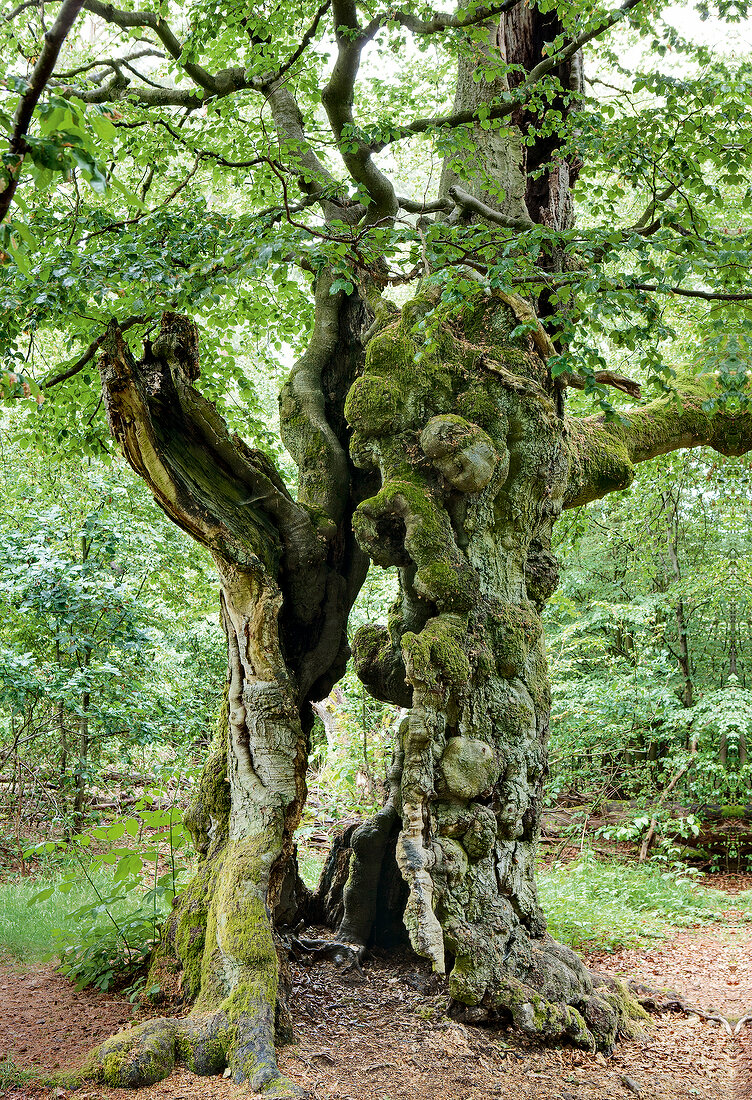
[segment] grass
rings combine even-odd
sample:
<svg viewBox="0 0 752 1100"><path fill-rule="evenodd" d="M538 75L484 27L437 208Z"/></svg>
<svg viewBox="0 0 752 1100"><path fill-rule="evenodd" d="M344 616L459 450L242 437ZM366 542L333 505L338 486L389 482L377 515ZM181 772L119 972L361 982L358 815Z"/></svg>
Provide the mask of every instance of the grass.
<svg viewBox="0 0 752 1100"><path fill-rule="evenodd" d="M703 923L713 919L730 905L729 898L721 892L696 886L688 877L661 869L656 866L601 862L587 853L576 864L558 865L540 873L539 896L548 920L548 930L554 937L576 949L615 951L625 948L639 947L648 941L668 937L673 928Z"/></svg>
<svg viewBox="0 0 752 1100"><path fill-rule="evenodd" d="M11 1058L2 1058L0 1061L0 1090L23 1086L28 1083L38 1081L40 1076L37 1072L22 1069L16 1066Z"/></svg>
<svg viewBox="0 0 752 1100"><path fill-rule="evenodd" d="M54 941L53 930L72 926L69 913L97 900L97 895L93 887L85 880L75 884L68 893L55 892L50 897L30 905L29 900L44 889L55 886L67 875L69 868L45 871L37 876L10 876L0 883L0 953L20 961L35 962L49 957ZM93 883L101 893L106 894L112 891L112 872L100 871L92 876Z"/></svg>

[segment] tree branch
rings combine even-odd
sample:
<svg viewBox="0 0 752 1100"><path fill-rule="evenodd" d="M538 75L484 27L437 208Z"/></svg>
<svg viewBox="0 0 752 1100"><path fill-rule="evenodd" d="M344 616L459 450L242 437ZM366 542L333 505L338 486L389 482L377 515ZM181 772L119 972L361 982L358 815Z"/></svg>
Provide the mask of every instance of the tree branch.
<svg viewBox="0 0 752 1100"><path fill-rule="evenodd" d="M158 504L184 529L216 554L246 570L253 567L252 551L264 562L283 549L289 570L310 577L310 569L316 570L326 552L308 513L292 499L272 463L262 452L249 448L239 437L231 435L217 410L192 385L198 375L198 331L186 317L168 312L163 314L160 333L137 364L116 321L112 321L102 342L103 354L99 363L109 424L129 463L149 486Z"/></svg>
<svg viewBox="0 0 752 1100"><path fill-rule="evenodd" d="M154 13L146 11L125 11L117 9L112 5L96 0L84 0L83 6L86 10L102 19L123 29L147 28L153 31L164 45L166 50L176 61L180 61L183 51L183 46L164 19ZM181 66L194 82L211 95L216 94L216 79L201 66L191 62L182 62Z"/></svg>
<svg viewBox="0 0 752 1100"><path fill-rule="evenodd" d="M25 154L27 150L25 138L37 103L52 73L63 44L83 6L83 0L65 0L54 23L44 36L44 44L31 76L28 86L18 105L9 144L9 154L17 160L9 163L6 170L9 177L7 185L0 194L0 222L5 218L16 191Z"/></svg>
<svg viewBox="0 0 752 1100"><path fill-rule="evenodd" d="M448 193L450 198L461 213L474 214L488 221L506 228L521 231L535 228L536 223L529 217L512 218L494 209L459 187L455 185L449 188Z"/></svg>
<svg viewBox="0 0 752 1100"><path fill-rule="evenodd" d="M600 371L594 373L594 379L597 383L615 388L637 400L641 399L641 388L638 383L628 378L609 371ZM568 387L580 390L584 390L586 386L586 379L580 375L573 375L568 373L563 376Z"/></svg>
<svg viewBox="0 0 752 1100"><path fill-rule="evenodd" d="M69 80L83 73L101 67L115 68L119 65L146 57L157 57L162 59L166 56L160 51L152 48L144 48L122 58L111 58L99 59L65 72L55 71L54 76L56 81L64 81Z"/></svg>
<svg viewBox="0 0 752 1100"><path fill-rule="evenodd" d="M678 379L676 392L662 397L640 408L633 409L619 419L607 420L603 417L571 419L567 422L570 458L570 473L564 508L577 507L616 491L627 488L634 478L634 465L660 455L682 449L707 446L722 454L739 456L752 450L752 413L743 401L727 407L715 374ZM744 376L742 397L751 397L749 380Z"/></svg>
<svg viewBox="0 0 752 1100"><path fill-rule="evenodd" d="M86 365L90 362L105 340L107 334L105 330L100 336L90 343L83 355L70 366L41 383L42 388L47 389L66 381L81 372ZM119 324L120 331L124 332L138 324L146 324L154 318L143 314L129 317Z"/></svg>
<svg viewBox="0 0 752 1100"><path fill-rule="evenodd" d="M692 290L679 287L661 287L655 284L631 284L627 287L617 289L639 290L654 293L664 293L710 301L720 301L739 302L752 300L752 292L733 293Z"/></svg>
<svg viewBox="0 0 752 1100"><path fill-rule="evenodd" d="M287 61L282 64L275 72L254 81L255 86L262 90L266 89L279 82L282 78L302 55L308 47L314 36L321 20L331 5L332 0L324 0L317 12L312 23L301 39L300 44Z"/></svg>
<svg viewBox="0 0 752 1100"><path fill-rule="evenodd" d="M366 189L373 202L367 213L366 220L368 224L397 214L398 207L393 184L373 163L371 147L360 139L349 134L343 138L345 127L354 128L353 103L354 88L359 68L362 50L378 31L378 21L374 21L364 30L358 22L355 0L332 0L338 54L329 81L322 93L322 100L333 132L340 146L339 151L352 178Z"/></svg>
<svg viewBox="0 0 752 1100"><path fill-rule="evenodd" d="M519 4L522 0L506 0L502 3L475 8L472 13L464 16L439 12L433 13L430 18L423 19L409 12L403 11L390 11L387 18L389 22L395 22L417 35L428 35L442 32L448 29L461 29L477 25L503 13L511 10Z"/></svg>
<svg viewBox="0 0 752 1100"><path fill-rule="evenodd" d="M494 120L506 117L514 113L525 100L525 94L544 77L581 49L588 43L612 27L641 2L641 0L625 0L624 4L590 31L583 32L559 51L544 59L535 66L504 102L490 107L483 117ZM418 119L394 130L389 139L370 143L371 152L377 152L396 141L443 127L452 128L480 122L477 107L447 115Z"/></svg>

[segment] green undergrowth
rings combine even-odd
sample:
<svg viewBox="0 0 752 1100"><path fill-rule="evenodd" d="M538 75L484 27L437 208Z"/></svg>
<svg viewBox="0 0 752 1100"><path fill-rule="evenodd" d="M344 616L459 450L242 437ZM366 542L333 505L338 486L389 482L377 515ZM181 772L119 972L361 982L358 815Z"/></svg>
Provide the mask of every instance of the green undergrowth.
<svg viewBox="0 0 752 1100"><path fill-rule="evenodd" d="M654 865L634 865L600 861L588 853L574 864L558 864L541 872L539 878L539 895L548 923L548 930L557 939L577 949L614 951L641 946L652 940L668 937L672 929L709 922L732 905L731 898L719 891L699 886L686 874L663 869Z"/></svg>
<svg viewBox="0 0 752 1100"><path fill-rule="evenodd" d="M298 854L298 863L300 875L304 882L311 890L315 890L319 881L326 857L326 853L318 849L301 849Z"/></svg>
<svg viewBox="0 0 752 1100"><path fill-rule="evenodd" d="M732 900L731 907L742 912L745 918L752 921L752 889L741 893Z"/></svg>
<svg viewBox="0 0 752 1100"><path fill-rule="evenodd" d="M85 881L78 883L67 893L56 891L48 897L31 905L31 899L44 890L58 886L66 874L65 869L57 869L35 877L15 876L6 878L0 885L0 952L13 959L29 962L39 961L49 956L56 929L63 929L71 924L69 914L83 906L97 902L96 888L102 893L111 890L111 874L108 879L103 873L93 877L93 886Z"/></svg>
<svg viewBox="0 0 752 1100"><path fill-rule="evenodd" d="M104 991L131 974L135 976L144 963L164 915L164 908L144 904L145 896L142 890L127 891L113 881L112 870L101 868L74 880L64 866L50 868L36 877L12 876L0 883L0 957L25 963L59 959L60 968L79 988L91 984Z"/></svg>
<svg viewBox="0 0 752 1100"><path fill-rule="evenodd" d="M22 1087L27 1084L33 1083L37 1084L40 1083L40 1073L33 1070L29 1070L21 1068L15 1065L12 1058L0 1058L0 1091L12 1088Z"/></svg>

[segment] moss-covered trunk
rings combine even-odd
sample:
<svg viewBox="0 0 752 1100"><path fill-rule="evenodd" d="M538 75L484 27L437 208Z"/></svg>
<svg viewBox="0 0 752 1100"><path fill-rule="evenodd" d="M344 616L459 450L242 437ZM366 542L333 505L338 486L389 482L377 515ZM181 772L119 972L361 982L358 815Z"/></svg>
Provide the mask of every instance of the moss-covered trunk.
<svg viewBox="0 0 752 1100"><path fill-rule="evenodd" d="M359 540L377 563L399 567L402 590L387 627L371 626L357 634L354 649L359 674L379 697L411 705L400 735L401 776L395 801L401 820L395 856L410 891L403 917L413 948L448 976L457 1011L470 1021L508 1017L529 1034L610 1048L619 1028L629 1029L632 1010L620 990L593 977L574 953L548 936L536 895L534 873L546 760L550 699L540 613L557 582L557 564L550 550L551 529L561 510L569 464L565 424L558 412L547 367L530 336L511 338L523 303L480 295L461 317L445 321L437 344L429 351L419 337L424 315L438 304L428 286L423 297L405 307L400 320L375 338L369 348L365 372L350 393L346 410L354 428L353 453L359 463L381 470L382 490L361 504L353 520ZM341 933L344 939L367 942L379 909L374 901L368 915L352 889L379 848L364 829L353 841L354 856Z"/></svg>

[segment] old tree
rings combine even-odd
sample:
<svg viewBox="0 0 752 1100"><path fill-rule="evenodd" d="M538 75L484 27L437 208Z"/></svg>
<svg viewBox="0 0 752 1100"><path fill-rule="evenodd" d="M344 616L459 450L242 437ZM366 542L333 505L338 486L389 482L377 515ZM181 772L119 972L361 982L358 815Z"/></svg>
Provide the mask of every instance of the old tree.
<svg viewBox="0 0 752 1100"><path fill-rule="evenodd" d="M547 934L533 878L550 714L541 614L558 581L550 535L560 512L629 486L638 463L678 448L705 446L739 456L752 446L746 379L748 76L743 64L708 45L743 12L724 3L695 43L653 4L469 3L446 15L424 5L332 0L259 4L112 5L86 0L27 129L4 163L17 180L22 158L38 187L20 185L4 238L2 340L17 367L5 386L46 390L42 426L74 407L83 411L76 444L97 446L97 393L87 369L97 360L111 432L166 514L210 550L219 571L229 659L229 707L188 820L200 858L196 877L177 902L153 967L177 972L193 1008L185 1018L153 1020L99 1047L90 1068L109 1084L153 1083L180 1061L202 1074L223 1069L271 1095L296 1094L275 1068L274 1042L287 1028L285 966L290 928L308 915L338 920L331 951L359 960L372 942L407 942L447 978L455 1012L468 1021L511 1020L528 1034L607 1049L633 1025L638 1006ZM373 695L407 708L394 753L388 800L379 814L340 841L313 898L298 879L293 838L305 799L311 708L341 677L352 648L358 673ZM272 373L298 348L279 400L282 451L248 444L233 429L243 423L254 442L270 438L237 351ZM346 623L370 562L398 569L400 588L387 624L364 627L349 646ZM9 74L36 58L45 4L21 4L4 22ZM73 359L42 370L68 343ZM26 86L9 75L9 96Z"/></svg>

